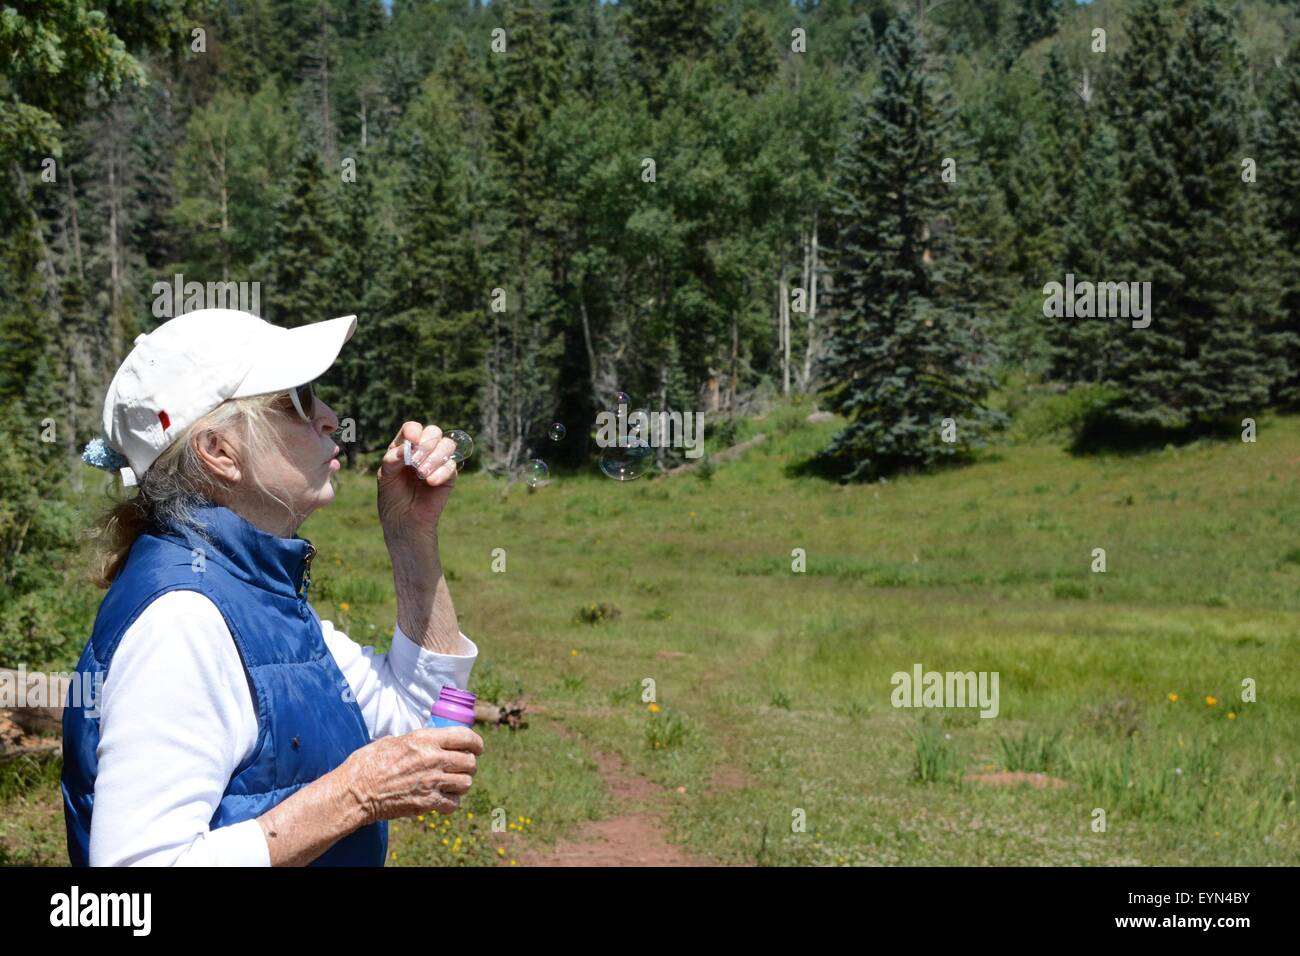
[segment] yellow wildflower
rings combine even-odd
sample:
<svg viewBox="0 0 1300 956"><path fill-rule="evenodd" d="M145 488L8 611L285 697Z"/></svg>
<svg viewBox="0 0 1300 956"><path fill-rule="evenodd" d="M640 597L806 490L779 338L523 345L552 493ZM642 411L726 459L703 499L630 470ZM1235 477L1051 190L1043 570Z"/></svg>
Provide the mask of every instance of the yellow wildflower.
<svg viewBox="0 0 1300 956"><path fill-rule="evenodd" d="M1175 693L1172 692L1167 695L1169 702L1177 702L1179 696Z"/></svg>
<svg viewBox="0 0 1300 956"><path fill-rule="evenodd" d="M1212 707L1217 705L1217 699L1212 696L1206 696L1205 701L1206 705Z"/></svg>

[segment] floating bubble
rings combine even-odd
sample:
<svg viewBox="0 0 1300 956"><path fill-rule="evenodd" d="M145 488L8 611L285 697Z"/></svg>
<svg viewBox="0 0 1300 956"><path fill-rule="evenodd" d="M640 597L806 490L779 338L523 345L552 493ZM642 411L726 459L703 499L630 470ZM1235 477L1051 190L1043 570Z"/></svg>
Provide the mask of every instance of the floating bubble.
<svg viewBox="0 0 1300 956"><path fill-rule="evenodd" d="M533 488L542 487L549 483L549 469L545 462L539 459L531 459L524 467L524 478L528 485Z"/></svg>
<svg viewBox="0 0 1300 956"><path fill-rule="evenodd" d="M631 398L626 392L618 391L614 393L614 405L631 405Z"/></svg>
<svg viewBox="0 0 1300 956"><path fill-rule="evenodd" d="M453 429L444 434L456 444L456 451L450 456L450 460L458 463L467 460L473 454L474 444L472 437L465 431L458 429Z"/></svg>
<svg viewBox="0 0 1300 956"><path fill-rule="evenodd" d="M653 463L652 449L646 440L629 436L626 447L616 447L608 449L602 454L599 463L602 473L615 480L626 481L638 478L645 474Z"/></svg>
<svg viewBox="0 0 1300 956"><path fill-rule="evenodd" d="M556 422L550 425L548 429L548 434L552 441L560 441L566 436L566 428L562 423Z"/></svg>

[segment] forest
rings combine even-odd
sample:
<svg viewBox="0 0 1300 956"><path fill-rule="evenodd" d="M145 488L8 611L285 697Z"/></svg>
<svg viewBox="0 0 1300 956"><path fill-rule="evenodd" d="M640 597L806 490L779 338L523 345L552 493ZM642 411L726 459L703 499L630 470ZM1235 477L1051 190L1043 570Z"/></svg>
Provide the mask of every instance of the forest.
<svg viewBox="0 0 1300 956"><path fill-rule="evenodd" d="M320 391L355 429L344 453L361 465L410 417L471 431L479 467L505 474L538 455L552 423L566 423L573 440L546 450L563 469L591 462L593 419L623 392L649 410L704 413L708 434L725 445L740 418L774 401L806 395L847 422L807 468L820 478L859 482L963 460L1000 435L1024 394L1059 393L1069 441L1080 447L1159 443L1243 428L1243 419L1300 402L1300 52L1296 2L1197 0L807 0L439 1L426 0L37 0L5 6L0 23L0 428L3 638L35 641L78 527L60 489L83 481L78 452L99 430L104 389L136 336L187 307L188 291L236 290L268 320L286 327L356 313L359 328ZM1051 316L1050 300L1068 283L1146 288L1147 327L1092 307ZM658 448L661 470L683 463L681 449Z"/></svg>

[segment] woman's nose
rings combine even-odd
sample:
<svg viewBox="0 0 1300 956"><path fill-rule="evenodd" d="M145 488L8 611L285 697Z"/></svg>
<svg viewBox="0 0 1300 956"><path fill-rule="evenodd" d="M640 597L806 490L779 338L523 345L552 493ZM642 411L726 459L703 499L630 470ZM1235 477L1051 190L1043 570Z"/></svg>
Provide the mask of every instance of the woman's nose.
<svg viewBox="0 0 1300 956"><path fill-rule="evenodd" d="M323 410L323 420L321 423L323 433L327 435L339 428L339 420L333 409L322 401L320 404Z"/></svg>

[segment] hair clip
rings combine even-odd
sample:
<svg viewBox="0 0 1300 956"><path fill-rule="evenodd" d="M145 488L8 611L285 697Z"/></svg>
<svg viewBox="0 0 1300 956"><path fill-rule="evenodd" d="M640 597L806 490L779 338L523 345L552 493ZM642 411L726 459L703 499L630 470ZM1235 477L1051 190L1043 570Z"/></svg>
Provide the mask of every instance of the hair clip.
<svg viewBox="0 0 1300 956"><path fill-rule="evenodd" d="M124 486L129 487L137 485L137 478L127 459L100 438L94 438L85 446L81 458L86 464L110 472L118 472Z"/></svg>
<svg viewBox="0 0 1300 956"><path fill-rule="evenodd" d="M94 438L85 447L81 456L83 462L97 468L108 471L118 471L125 467L129 467L129 461L100 438Z"/></svg>

